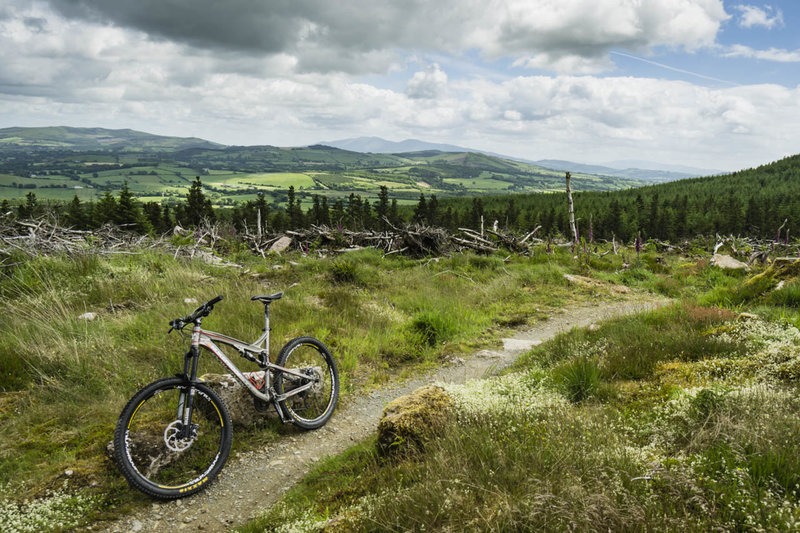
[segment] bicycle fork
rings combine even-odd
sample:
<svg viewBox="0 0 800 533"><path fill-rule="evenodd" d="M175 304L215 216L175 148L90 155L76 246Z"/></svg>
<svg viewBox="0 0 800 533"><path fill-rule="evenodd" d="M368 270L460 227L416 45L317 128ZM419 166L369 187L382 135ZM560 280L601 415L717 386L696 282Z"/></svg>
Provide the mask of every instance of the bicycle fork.
<svg viewBox="0 0 800 533"><path fill-rule="evenodd" d="M182 377L187 380L189 387L180 392L176 417L182 424L182 428L179 437L188 439L193 437L191 421L192 411L196 390L193 386L197 378L197 369L199 357L200 323L199 319L194 326L192 334L192 341L190 350L186 352Z"/></svg>

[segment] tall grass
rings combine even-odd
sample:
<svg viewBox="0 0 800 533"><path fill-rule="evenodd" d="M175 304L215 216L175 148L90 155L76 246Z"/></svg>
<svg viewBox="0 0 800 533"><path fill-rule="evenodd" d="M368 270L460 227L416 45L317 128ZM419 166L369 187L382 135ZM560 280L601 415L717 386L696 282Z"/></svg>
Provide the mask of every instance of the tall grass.
<svg viewBox="0 0 800 533"><path fill-rule="evenodd" d="M734 334L733 312L686 303L605 323L597 331L572 330L530 352L506 377L469 384L455 395L456 414L442 437L428 444L424 451L391 461L381 460L371 440L361 444L346 455L328 460L286 496L279 505L240 531L290 531L295 527L307 530L394 531L788 531L800 528L800 456L797 383L767 379L766 383L744 384L707 374L693 376L703 386L682 387L668 375L689 366L720 361L736 361L759 349L772 350L765 341ZM615 394L597 394L604 386Z"/></svg>
<svg viewBox="0 0 800 533"><path fill-rule="evenodd" d="M149 381L180 371L187 341L178 334L167 335L168 321L191 311L197 304L183 302L187 297L202 302L221 293L225 298L204 322L204 327L247 340L257 339L263 327L263 306L249 301L251 295L285 290L285 297L271 307L273 361L284 341L299 335L316 335L330 347L340 367L345 403L350 392L413 365L434 363L443 354L465 349L464 343L476 341L496 324L518 316L519 309L545 308L581 295L571 294L550 268L519 257L507 262L498 257L455 256L437 261L416 261L367 250L332 259L301 257L260 259L241 257L246 270L223 268L149 251L134 255L19 258L18 265L0 271L0 311L5 319L0 323L0 425L0 484L26 482L25 495L38 493L66 469L74 470L84 486L94 484L108 499L96 512L106 512L108 501L122 507L146 501L128 489L103 454L117 417L127 398ZM277 437L276 428L261 426L238 432L235 447ZM224 370L207 354L200 360L200 373ZM77 318L86 311L98 314L93 322ZM538 290L519 290L521 280ZM232 354L234 361L249 370L248 363Z"/></svg>

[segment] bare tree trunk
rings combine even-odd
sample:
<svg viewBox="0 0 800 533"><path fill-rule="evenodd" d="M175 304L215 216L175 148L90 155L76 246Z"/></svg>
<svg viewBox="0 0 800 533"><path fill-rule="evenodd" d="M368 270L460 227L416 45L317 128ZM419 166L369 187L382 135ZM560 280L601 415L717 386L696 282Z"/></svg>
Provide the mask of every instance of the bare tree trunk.
<svg viewBox="0 0 800 533"><path fill-rule="evenodd" d="M569 212L569 218L570 226L572 233L573 240L577 246L578 240L577 230L576 226L574 212L574 205L571 191L570 182L571 176L570 172L566 172L566 190L568 202Z"/></svg>
<svg viewBox="0 0 800 533"><path fill-rule="evenodd" d="M257 211L257 234L260 238L262 234L262 232L261 212L260 207Z"/></svg>

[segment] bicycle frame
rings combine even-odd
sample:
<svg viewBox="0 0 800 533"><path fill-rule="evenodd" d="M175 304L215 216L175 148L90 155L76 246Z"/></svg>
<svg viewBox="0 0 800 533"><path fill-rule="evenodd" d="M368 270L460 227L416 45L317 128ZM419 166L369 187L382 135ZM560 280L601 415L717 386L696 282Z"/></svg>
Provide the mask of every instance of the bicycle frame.
<svg viewBox="0 0 800 533"><path fill-rule="evenodd" d="M269 338L267 333L253 343L248 343L229 336L208 330L203 330L198 323L193 329L192 338L192 347L202 347L214 354L223 366L227 368L240 383L246 387L253 396L268 402L273 400L282 401L311 387L314 383L310 382L293 389L289 392L281 395L276 395L270 384L270 373L277 371L303 379L308 379L308 375L294 370L273 364L268 359L268 346L263 347L257 346ZM265 386L266 394L258 390L250 381L213 341L230 346L237 350L241 356L258 364L265 372Z"/></svg>

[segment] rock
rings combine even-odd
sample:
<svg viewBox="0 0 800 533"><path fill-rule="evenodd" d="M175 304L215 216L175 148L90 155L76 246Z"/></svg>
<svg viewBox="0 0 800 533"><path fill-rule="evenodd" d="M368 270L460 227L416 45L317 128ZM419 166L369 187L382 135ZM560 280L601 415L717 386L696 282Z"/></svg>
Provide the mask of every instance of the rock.
<svg viewBox="0 0 800 533"><path fill-rule="evenodd" d="M292 238L286 236L282 236L276 241L271 245L268 251L273 252L279 254L284 251L290 246L292 242Z"/></svg>
<svg viewBox="0 0 800 533"><path fill-rule="evenodd" d="M724 254L715 254L711 260L711 264L720 268L728 270L750 270L747 264L732 257L732 256Z"/></svg>
<svg viewBox="0 0 800 533"><path fill-rule="evenodd" d="M184 298L184 303L187 304L198 304L198 300L194 298L190 297L186 297L188 298Z"/></svg>
<svg viewBox="0 0 800 533"><path fill-rule="evenodd" d="M401 454L416 449L421 449L427 441L437 436L444 428L453 409L453 402L442 387L432 386L426 386L418 389L409 395L398 398L387 405L378 426L378 438L377 443L379 452L384 455Z"/></svg>
<svg viewBox="0 0 800 533"><path fill-rule="evenodd" d="M594 323L593 323L589 325L587 329L590 331L596 331L600 329L600 327L598 324Z"/></svg>
<svg viewBox="0 0 800 533"><path fill-rule="evenodd" d="M274 409L268 409L266 413L257 411L254 405L254 398L246 388L242 385L231 374L204 374L200 379L219 395L228 410L233 424L241 426L249 426L257 421L266 419L270 412L275 417ZM259 372L251 374L259 374L263 377L263 373ZM245 373L246 378L252 373Z"/></svg>
<svg viewBox="0 0 800 533"><path fill-rule="evenodd" d="M254 404L255 398L236 378L229 374L210 374L203 375L200 379L207 385L216 392L227 408L233 425L248 426L256 422L270 418L276 418L277 414L271 404L267 405L260 402L258 407ZM263 378L263 372L243 372L245 377L259 383ZM284 379L284 390L289 391L294 387L289 383L294 377L286 375ZM309 370L321 376L323 370L319 367L310 367ZM313 386L305 393L299 394L313 394L320 391Z"/></svg>
<svg viewBox="0 0 800 533"><path fill-rule="evenodd" d="M502 353L496 351L486 350L481 350L475 353L475 357L489 359L497 359L505 357Z"/></svg>
<svg viewBox="0 0 800 533"><path fill-rule="evenodd" d="M130 527L130 531L135 532L141 531L143 527L143 525L141 521L137 520L133 520L131 523Z"/></svg>
<svg viewBox="0 0 800 533"><path fill-rule="evenodd" d="M82 314L77 317L80 320L90 321L94 321L97 317L97 313L91 312L87 312Z"/></svg>

